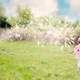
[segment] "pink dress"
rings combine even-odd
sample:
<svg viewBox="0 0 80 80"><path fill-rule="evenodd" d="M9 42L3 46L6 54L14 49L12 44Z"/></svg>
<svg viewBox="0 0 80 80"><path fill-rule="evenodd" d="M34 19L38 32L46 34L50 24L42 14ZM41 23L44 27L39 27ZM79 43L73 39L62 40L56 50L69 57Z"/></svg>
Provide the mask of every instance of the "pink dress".
<svg viewBox="0 0 80 80"><path fill-rule="evenodd" d="M77 61L77 65L79 69L80 67L80 44L78 45L74 48L74 52L76 56Z"/></svg>
<svg viewBox="0 0 80 80"><path fill-rule="evenodd" d="M74 48L74 51L77 59L80 59L80 44L78 45Z"/></svg>

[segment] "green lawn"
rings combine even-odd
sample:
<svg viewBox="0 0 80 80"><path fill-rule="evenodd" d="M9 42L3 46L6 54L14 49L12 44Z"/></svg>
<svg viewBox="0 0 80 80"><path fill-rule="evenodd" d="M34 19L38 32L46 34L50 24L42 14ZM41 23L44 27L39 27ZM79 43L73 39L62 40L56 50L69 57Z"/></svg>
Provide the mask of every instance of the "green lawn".
<svg viewBox="0 0 80 80"><path fill-rule="evenodd" d="M79 73L77 70L75 57L72 53L72 48L71 50L67 48L63 48L63 49L62 51L61 46L47 45L46 45L42 47L43 46L38 46L36 43L23 41L24 42L20 42L21 41L17 42L0 42L0 80L80 80Z"/></svg>

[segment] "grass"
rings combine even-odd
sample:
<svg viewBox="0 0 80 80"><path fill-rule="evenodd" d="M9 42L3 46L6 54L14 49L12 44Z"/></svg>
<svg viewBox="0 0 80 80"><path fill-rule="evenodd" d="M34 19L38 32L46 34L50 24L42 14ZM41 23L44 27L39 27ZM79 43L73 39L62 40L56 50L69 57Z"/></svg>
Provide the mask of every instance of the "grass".
<svg viewBox="0 0 80 80"><path fill-rule="evenodd" d="M39 47L36 43L23 41L24 42L19 41L17 42L0 42L0 80L80 80L79 73L77 70L75 57L74 56L69 48L63 48L63 49L62 51L61 46L51 45L46 45L42 47L41 44Z"/></svg>

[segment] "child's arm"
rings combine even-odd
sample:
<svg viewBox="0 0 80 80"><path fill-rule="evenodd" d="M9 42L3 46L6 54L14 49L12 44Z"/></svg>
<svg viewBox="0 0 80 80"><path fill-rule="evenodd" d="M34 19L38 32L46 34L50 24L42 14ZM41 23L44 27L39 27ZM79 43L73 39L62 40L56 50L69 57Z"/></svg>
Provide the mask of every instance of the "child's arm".
<svg viewBox="0 0 80 80"><path fill-rule="evenodd" d="M79 55L80 51L80 43L79 45L75 46L74 50L74 54L77 54L78 53Z"/></svg>
<svg viewBox="0 0 80 80"><path fill-rule="evenodd" d="M74 54L76 54L78 49L80 48L80 45L78 45L74 47Z"/></svg>

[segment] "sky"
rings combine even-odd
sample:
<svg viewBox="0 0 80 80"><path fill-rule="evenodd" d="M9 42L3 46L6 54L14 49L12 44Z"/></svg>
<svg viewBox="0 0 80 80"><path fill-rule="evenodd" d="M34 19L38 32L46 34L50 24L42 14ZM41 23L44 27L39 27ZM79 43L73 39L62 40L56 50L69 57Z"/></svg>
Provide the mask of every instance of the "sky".
<svg viewBox="0 0 80 80"><path fill-rule="evenodd" d="M15 15L17 7L18 6L26 6L26 5L31 8L33 14L37 16L42 16L52 14L57 14L58 15L71 17L74 18L72 17L79 18L80 18L80 0L0 0L1 3L6 7L6 11L7 15L11 16L9 15Z"/></svg>

